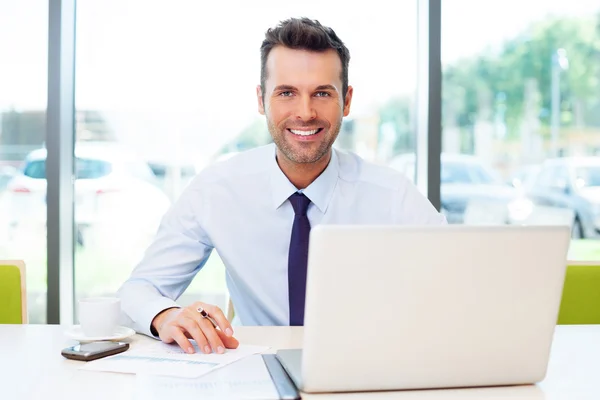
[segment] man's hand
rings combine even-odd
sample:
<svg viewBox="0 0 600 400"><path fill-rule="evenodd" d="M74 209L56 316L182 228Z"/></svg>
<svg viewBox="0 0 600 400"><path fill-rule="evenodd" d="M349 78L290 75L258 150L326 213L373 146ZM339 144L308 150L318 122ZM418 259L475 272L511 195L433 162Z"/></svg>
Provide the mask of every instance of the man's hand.
<svg viewBox="0 0 600 400"><path fill-rule="evenodd" d="M224 353L225 348L233 349L237 348L239 344L238 340L233 337L233 331L229 322L223 313L218 307L200 302L197 302L185 308L173 308L165 310L158 314L152 321L152 325L156 330L161 340L166 343L177 342L180 347L186 352L191 354L195 352L193 347L189 339L194 339L202 352L207 354L213 352L220 353ZM201 306L216 322L219 329L215 329L211 322L207 319L202 317L196 309Z"/></svg>

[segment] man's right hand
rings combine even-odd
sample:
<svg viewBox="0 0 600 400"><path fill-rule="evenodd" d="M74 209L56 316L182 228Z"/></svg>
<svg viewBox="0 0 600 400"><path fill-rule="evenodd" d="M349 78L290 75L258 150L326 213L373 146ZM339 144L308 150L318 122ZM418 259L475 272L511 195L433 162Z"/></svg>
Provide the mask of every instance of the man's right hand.
<svg viewBox="0 0 600 400"><path fill-rule="evenodd" d="M213 352L220 353L224 353L226 348L233 349L237 348L239 344L238 340L233 337L233 331L229 322L223 313L218 307L200 302L197 302L185 308L173 308L165 310L158 314L152 321L152 325L156 330L161 340L166 343L171 343L175 342L185 351L190 354L196 352L189 339L194 339L202 352L207 354ZM201 307L208 312L209 316L213 318L217 324L219 329L215 329L211 322L205 318L196 310Z"/></svg>

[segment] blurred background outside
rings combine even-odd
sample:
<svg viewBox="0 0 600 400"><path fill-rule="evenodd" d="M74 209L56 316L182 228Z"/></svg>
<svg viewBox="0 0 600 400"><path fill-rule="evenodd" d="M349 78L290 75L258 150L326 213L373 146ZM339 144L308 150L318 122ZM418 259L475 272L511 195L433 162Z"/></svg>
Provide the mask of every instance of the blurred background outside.
<svg viewBox="0 0 600 400"><path fill-rule="evenodd" d="M209 164L271 141L263 118L257 112L255 87L259 80L259 47L266 29L289 16L307 16L333 27L351 50L350 81L355 90L352 112L344 122L336 147L352 151L369 160L394 167L414 180L416 143L414 110L417 69L417 3L377 0L365 3L307 1L297 6L276 1L204 3L190 0L170 2L167 10L163 4L135 0L99 2L80 0L77 5L76 76L75 286L77 298L113 294L130 273L151 240L164 213L195 175ZM442 2L443 130L441 182L442 210L452 224L570 224L572 231L571 259L600 259L600 85L600 3L585 0L536 2L455 0ZM46 279L45 136L48 8L46 0L0 2L0 259L26 256L31 323L45 323ZM226 307L225 268L215 252L181 299L183 305L199 299Z"/></svg>

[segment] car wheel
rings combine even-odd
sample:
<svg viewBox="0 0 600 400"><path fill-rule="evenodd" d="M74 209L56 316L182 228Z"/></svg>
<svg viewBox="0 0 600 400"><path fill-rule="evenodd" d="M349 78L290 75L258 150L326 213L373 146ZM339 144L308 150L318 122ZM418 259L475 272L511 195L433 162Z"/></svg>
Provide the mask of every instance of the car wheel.
<svg viewBox="0 0 600 400"><path fill-rule="evenodd" d="M581 239L585 237L585 236L582 225L578 217L575 217L575 219L573 222L572 227L572 231L571 235L572 239Z"/></svg>

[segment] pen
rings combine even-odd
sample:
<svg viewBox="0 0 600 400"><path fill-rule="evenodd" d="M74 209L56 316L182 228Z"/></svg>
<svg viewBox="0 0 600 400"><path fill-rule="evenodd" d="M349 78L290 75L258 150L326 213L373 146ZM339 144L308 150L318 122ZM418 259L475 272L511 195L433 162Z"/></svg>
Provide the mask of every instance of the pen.
<svg viewBox="0 0 600 400"><path fill-rule="evenodd" d="M208 319L215 329L217 329L217 325L215 321L202 307L198 307L197 310L203 318Z"/></svg>

